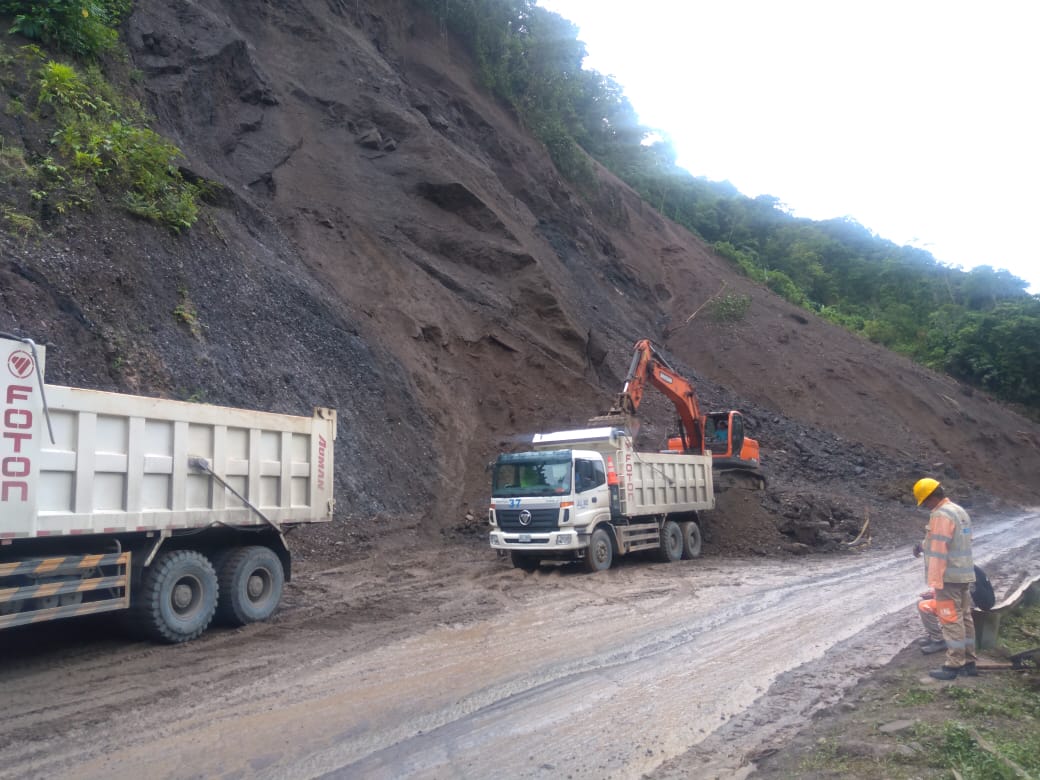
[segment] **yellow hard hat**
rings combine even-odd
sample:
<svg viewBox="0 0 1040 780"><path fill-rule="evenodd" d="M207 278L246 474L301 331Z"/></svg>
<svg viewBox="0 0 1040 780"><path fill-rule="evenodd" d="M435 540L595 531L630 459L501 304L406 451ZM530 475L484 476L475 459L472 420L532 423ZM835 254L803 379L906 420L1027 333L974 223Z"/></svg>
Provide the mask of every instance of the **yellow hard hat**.
<svg viewBox="0 0 1040 780"><path fill-rule="evenodd" d="M932 478L921 478L913 485L913 493L919 507L940 485L939 481Z"/></svg>

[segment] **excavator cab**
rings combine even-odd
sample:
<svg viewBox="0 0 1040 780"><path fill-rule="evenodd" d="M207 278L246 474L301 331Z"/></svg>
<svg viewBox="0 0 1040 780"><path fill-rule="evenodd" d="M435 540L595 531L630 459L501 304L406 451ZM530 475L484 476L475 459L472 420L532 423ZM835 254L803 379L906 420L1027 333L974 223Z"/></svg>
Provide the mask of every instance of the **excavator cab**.
<svg viewBox="0 0 1040 780"><path fill-rule="evenodd" d="M758 441L745 437L743 417L739 411L708 413L705 422L706 442L708 449L717 460L731 458L736 459L744 463L758 463Z"/></svg>
<svg viewBox="0 0 1040 780"><path fill-rule="evenodd" d="M758 462L758 442L745 436L743 417L739 411L709 413L704 417L705 450L712 454L716 463L725 462L727 458L733 461L732 465L755 466ZM677 435L668 438L668 450L675 452L687 452L681 436Z"/></svg>

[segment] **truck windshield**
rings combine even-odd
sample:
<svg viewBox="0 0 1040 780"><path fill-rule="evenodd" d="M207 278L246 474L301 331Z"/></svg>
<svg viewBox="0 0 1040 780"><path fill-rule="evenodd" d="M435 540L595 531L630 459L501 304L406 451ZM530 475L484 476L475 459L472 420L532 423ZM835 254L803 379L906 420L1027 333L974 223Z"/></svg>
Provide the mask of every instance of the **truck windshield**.
<svg viewBox="0 0 1040 780"><path fill-rule="evenodd" d="M545 496L570 494L571 490L571 459L568 455L566 461L558 457L499 462L494 467L492 481L492 496L498 498L526 496Z"/></svg>

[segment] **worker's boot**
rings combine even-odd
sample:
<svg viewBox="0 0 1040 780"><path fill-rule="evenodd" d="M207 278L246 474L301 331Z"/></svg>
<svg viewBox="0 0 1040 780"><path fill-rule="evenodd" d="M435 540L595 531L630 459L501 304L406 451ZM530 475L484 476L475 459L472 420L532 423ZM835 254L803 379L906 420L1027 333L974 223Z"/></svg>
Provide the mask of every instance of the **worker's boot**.
<svg viewBox="0 0 1040 780"><path fill-rule="evenodd" d="M978 670L976 664L973 660L972 662L968 662L959 670L959 674L963 676L975 677L978 676Z"/></svg>
<svg viewBox="0 0 1040 780"><path fill-rule="evenodd" d="M933 678L939 680L947 681L955 679L963 667L952 667L944 665L939 669L929 671L929 675Z"/></svg>
<svg viewBox="0 0 1040 780"><path fill-rule="evenodd" d="M946 650L946 641L939 639L941 640L929 640L920 646L920 651L924 654L931 654Z"/></svg>

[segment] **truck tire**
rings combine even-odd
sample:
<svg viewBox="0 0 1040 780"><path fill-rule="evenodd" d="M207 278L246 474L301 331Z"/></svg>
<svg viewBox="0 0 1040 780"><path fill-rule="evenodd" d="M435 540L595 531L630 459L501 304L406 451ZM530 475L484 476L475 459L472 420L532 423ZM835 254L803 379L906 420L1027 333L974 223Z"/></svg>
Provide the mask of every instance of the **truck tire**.
<svg viewBox="0 0 1040 780"><path fill-rule="evenodd" d="M188 550L175 550L160 554L151 566L143 571L141 585L131 609L133 626L151 638L168 643L178 643L188 641L201 635L212 621L217 604L218 584L216 574L209 560L199 552Z"/></svg>
<svg viewBox="0 0 1040 780"><path fill-rule="evenodd" d="M263 546L248 546L235 549L222 558L218 574L220 596L217 607L217 620L226 625L242 626L267 619L277 610L284 586L284 570L280 559L270 548Z"/></svg>
<svg viewBox="0 0 1040 780"><path fill-rule="evenodd" d="M676 522L671 520L666 520L663 525L660 534L661 538L659 552L659 559L663 562L675 562L682 558L684 547L683 535L681 530Z"/></svg>
<svg viewBox="0 0 1040 780"><path fill-rule="evenodd" d="M702 537L699 525L695 522L685 522L681 524L683 540L683 546L682 557L687 560L699 557L701 553L702 543Z"/></svg>
<svg viewBox="0 0 1040 780"><path fill-rule="evenodd" d="M527 553L516 551L510 551L511 562L513 567L528 572L534 572L540 567L540 559Z"/></svg>
<svg viewBox="0 0 1040 780"><path fill-rule="evenodd" d="M610 533L605 529L601 527L594 530L590 538L589 546L586 552L585 563L587 570L593 573L606 570L612 566L614 555L614 548Z"/></svg>

